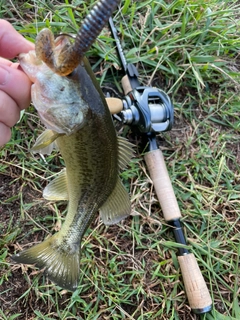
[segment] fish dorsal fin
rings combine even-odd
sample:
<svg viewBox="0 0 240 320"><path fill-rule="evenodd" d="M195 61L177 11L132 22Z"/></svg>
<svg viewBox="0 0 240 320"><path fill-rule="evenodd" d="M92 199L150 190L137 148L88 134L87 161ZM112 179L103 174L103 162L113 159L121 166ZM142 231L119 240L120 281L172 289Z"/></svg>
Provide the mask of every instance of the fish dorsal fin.
<svg viewBox="0 0 240 320"><path fill-rule="evenodd" d="M119 136L118 139L119 158L119 166L122 170L126 168L126 167L129 163L132 157L133 157L134 151L133 149L134 145L124 138Z"/></svg>
<svg viewBox="0 0 240 320"><path fill-rule="evenodd" d="M43 192L43 197L48 200L55 200L53 201L60 200L68 200L69 198L68 192L67 183L66 169L63 169L57 176L57 177L48 184L45 188Z"/></svg>
<svg viewBox="0 0 240 320"><path fill-rule="evenodd" d="M51 153L54 147L54 142L58 137L62 135L62 134L54 132L53 130L47 129L37 138L37 139L33 147L32 147L30 151L34 153L48 154L52 154Z"/></svg>
<svg viewBox="0 0 240 320"><path fill-rule="evenodd" d="M116 184L116 185L110 196L109 196L107 200L104 204L100 209L100 214L103 221L105 225L109 225L118 223L120 221L129 215L130 215L131 211L131 204L128 193L127 192L120 179L119 177Z"/></svg>

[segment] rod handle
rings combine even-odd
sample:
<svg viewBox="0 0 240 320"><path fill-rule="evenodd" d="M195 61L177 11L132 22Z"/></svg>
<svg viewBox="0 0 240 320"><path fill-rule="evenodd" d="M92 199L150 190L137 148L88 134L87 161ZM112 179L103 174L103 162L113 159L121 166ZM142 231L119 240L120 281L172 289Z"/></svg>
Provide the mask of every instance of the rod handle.
<svg viewBox="0 0 240 320"><path fill-rule="evenodd" d="M181 214L167 170L162 152L160 149L149 151L144 157L154 186L154 188L163 212L164 218L167 222L181 218ZM184 284L186 289L186 294L191 308L194 313L201 314L210 311L212 306L212 301L207 287L196 260L192 252L185 255L179 256L178 259L183 277Z"/></svg>
<svg viewBox="0 0 240 320"><path fill-rule="evenodd" d="M192 253L190 253L183 256L179 256L178 259L180 266L184 284L190 307L194 313L199 314L205 313L211 310L212 306L212 300L207 287L204 279L195 257Z"/></svg>
<svg viewBox="0 0 240 320"><path fill-rule="evenodd" d="M155 191L162 209L164 218L167 221L173 220L181 218L181 214L174 192L165 163L163 155L161 150L157 149L149 152L145 154L144 158L148 168L150 175L151 179L152 179Z"/></svg>
<svg viewBox="0 0 240 320"><path fill-rule="evenodd" d="M121 82L123 90L124 90L124 94L126 95L133 90L132 86L131 85L130 79L129 79L128 75L126 75L122 78Z"/></svg>

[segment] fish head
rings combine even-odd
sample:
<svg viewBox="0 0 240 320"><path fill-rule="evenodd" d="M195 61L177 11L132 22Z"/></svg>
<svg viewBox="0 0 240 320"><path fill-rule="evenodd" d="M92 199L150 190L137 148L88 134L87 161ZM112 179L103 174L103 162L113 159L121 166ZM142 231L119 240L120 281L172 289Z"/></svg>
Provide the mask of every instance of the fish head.
<svg viewBox="0 0 240 320"><path fill-rule="evenodd" d="M89 105L84 99L81 94L80 81L78 74L78 68L82 68L79 66L70 76L61 76L55 73L43 62L39 60L34 50L27 53L19 54L19 59L20 65L23 70L28 76L33 83L31 90L31 95L33 103L42 121L46 127L59 133L63 133L69 135L75 132L84 126L87 120L87 116L89 113ZM59 52L64 42L58 40L58 44L56 48L56 52Z"/></svg>

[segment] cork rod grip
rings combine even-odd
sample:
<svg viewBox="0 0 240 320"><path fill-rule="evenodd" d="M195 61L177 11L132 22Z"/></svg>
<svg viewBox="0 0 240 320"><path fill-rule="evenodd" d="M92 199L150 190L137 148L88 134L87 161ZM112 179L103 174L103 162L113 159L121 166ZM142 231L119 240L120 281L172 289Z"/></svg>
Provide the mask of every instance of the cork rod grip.
<svg viewBox="0 0 240 320"><path fill-rule="evenodd" d="M163 212L164 218L167 222L172 220L181 218L181 214L166 167L163 155L160 149L157 149L149 152L144 156L154 187L156 193ZM188 253L178 257L179 262L188 299L193 312L197 314L201 314L211 310L212 302L209 292L196 260L196 259L192 253Z"/></svg>
<svg viewBox="0 0 240 320"><path fill-rule="evenodd" d="M164 218L167 222L168 221L181 218L181 214L174 192L169 176L165 163L163 155L160 149L149 152L144 156L154 187L156 193L163 212Z"/></svg>
<svg viewBox="0 0 240 320"><path fill-rule="evenodd" d="M194 313L203 313L208 311L211 309L212 301L207 287L204 279L197 263L195 256L191 253L186 255L177 257L179 262L182 274L184 284L189 303L191 308Z"/></svg>

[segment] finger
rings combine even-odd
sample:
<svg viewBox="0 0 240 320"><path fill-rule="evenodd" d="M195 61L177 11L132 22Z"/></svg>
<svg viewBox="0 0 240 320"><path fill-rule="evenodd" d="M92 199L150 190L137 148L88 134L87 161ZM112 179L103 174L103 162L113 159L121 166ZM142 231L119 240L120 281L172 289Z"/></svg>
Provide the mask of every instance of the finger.
<svg viewBox="0 0 240 320"><path fill-rule="evenodd" d="M5 59L0 57L0 65L3 65L8 66L13 68L18 69L24 72L21 67L19 62L12 62L11 60Z"/></svg>
<svg viewBox="0 0 240 320"><path fill-rule="evenodd" d="M3 64L7 66L12 66L16 63L11 62L10 60L6 59L0 57L0 64Z"/></svg>
<svg viewBox="0 0 240 320"><path fill-rule="evenodd" d="M3 123L0 122L0 147L7 143L10 140L11 136L11 129Z"/></svg>
<svg viewBox="0 0 240 320"><path fill-rule="evenodd" d="M3 91L13 99L19 107L21 109L23 109L29 106L30 102L30 97L31 83L29 79L26 74L22 71L21 70L10 67L4 64L0 64L0 91Z"/></svg>
<svg viewBox="0 0 240 320"><path fill-rule="evenodd" d="M15 57L20 53L28 52L29 50L33 50L34 48L34 44L28 41L13 28L11 24L4 20L0 19L0 56L11 59Z"/></svg>
<svg viewBox="0 0 240 320"><path fill-rule="evenodd" d="M0 91L0 122L4 124L9 127L10 127L14 126L19 119L20 115L20 110L15 101L4 92L2 91Z"/></svg>

